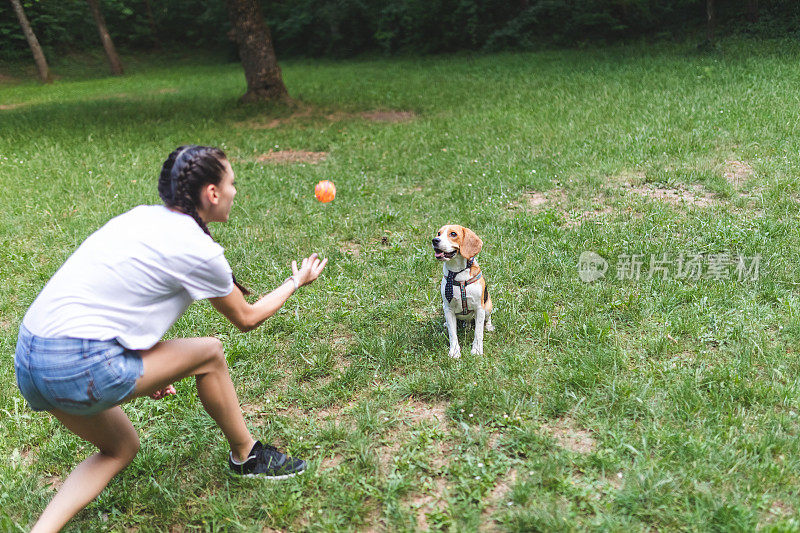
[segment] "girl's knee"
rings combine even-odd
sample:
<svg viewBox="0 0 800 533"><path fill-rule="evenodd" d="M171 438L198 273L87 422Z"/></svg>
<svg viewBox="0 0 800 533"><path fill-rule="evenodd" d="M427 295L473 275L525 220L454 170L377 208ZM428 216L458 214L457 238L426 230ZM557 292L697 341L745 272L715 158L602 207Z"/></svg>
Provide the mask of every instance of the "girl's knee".
<svg viewBox="0 0 800 533"><path fill-rule="evenodd" d="M111 457L127 465L131 463L137 454L140 448L140 440L137 433L133 430L132 435L128 435L116 443L113 447L109 448L100 449L100 452L104 455Z"/></svg>
<svg viewBox="0 0 800 533"><path fill-rule="evenodd" d="M197 347L198 366L193 373L198 376L210 373L215 373L223 370L227 370L227 363L222 342L219 339L212 337L201 338L202 344Z"/></svg>
<svg viewBox="0 0 800 533"><path fill-rule="evenodd" d="M126 447L125 454L123 458L126 460L126 464L130 464L138 453L140 446L140 441L138 435L133 439L126 443Z"/></svg>
<svg viewBox="0 0 800 533"><path fill-rule="evenodd" d="M208 337L206 340L208 344L208 348L209 360L214 362L219 363L227 364L225 358L224 347L222 341L215 337Z"/></svg>

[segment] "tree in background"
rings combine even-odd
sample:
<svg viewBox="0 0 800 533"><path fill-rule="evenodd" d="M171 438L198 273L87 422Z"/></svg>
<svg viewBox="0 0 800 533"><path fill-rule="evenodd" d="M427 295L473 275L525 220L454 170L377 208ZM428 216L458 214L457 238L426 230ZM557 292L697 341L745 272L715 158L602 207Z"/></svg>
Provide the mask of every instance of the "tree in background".
<svg viewBox="0 0 800 533"><path fill-rule="evenodd" d="M12 6L19 20L23 32L31 49L39 74L40 79L44 83L50 83L52 80L47 62L41 47L35 34L25 14L22 6L19 0L11 0Z"/></svg>
<svg viewBox="0 0 800 533"><path fill-rule="evenodd" d="M110 35L106 26L105 20L99 6L98 0L87 0L101 38L111 70L113 75L123 75L123 70L122 65Z"/></svg>
<svg viewBox="0 0 800 533"><path fill-rule="evenodd" d="M240 100L247 102L251 101L288 100L289 96L283 81L281 71L278 65L269 29L264 19L259 2L255 0L226 0L229 16L232 26L232 34L237 45L244 70L247 84L247 91Z"/></svg>
<svg viewBox="0 0 800 533"><path fill-rule="evenodd" d="M696 44L707 39L708 26L707 0L291 0L255 0L264 14L272 48L282 59L290 57L350 57L365 54L437 54L470 50L488 52L507 50L533 50L554 46L598 46L630 40L676 39ZM231 10L226 2L201 0L98 0L115 47L133 52L150 51L159 44L164 51L194 49L240 61L238 46L229 37ZM713 38L742 34L796 41L800 31L800 0L715 0ZM77 0L19 0L50 63L61 50L80 52L96 48L96 24L86 13L86 2ZM9 2L0 0L0 61L24 61L30 58L30 47Z"/></svg>

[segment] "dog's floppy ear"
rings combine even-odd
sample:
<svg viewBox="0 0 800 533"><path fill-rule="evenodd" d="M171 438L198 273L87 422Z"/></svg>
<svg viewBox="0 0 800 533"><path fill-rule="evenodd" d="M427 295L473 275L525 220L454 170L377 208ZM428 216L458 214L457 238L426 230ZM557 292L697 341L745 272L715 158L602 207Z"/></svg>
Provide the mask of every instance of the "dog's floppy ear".
<svg viewBox="0 0 800 533"><path fill-rule="evenodd" d="M468 259L472 258L480 252L482 247L482 240L470 229L462 227L463 236L460 251L461 255Z"/></svg>

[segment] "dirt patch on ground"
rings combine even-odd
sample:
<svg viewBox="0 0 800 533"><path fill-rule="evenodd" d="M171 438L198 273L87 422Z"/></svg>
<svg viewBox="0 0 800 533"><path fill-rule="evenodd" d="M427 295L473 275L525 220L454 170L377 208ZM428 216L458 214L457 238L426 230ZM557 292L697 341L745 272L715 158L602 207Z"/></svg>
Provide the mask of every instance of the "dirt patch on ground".
<svg viewBox="0 0 800 533"><path fill-rule="evenodd" d="M355 404L355 402L351 402L344 407L338 406L332 406L321 408L308 410L308 415L312 415L321 420L326 420L339 419L343 410L347 408L352 408Z"/></svg>
<svg viewBox="0 0 800 533"><path fill-rule="evenodd" d="M737 160L727 160L725 163L724 176L727 181L737 189L753 177L754 173L753 168L748 163Z"/></svg>
<svg viewBox="0 0 800 533"><path fill-rule="evenodd" d="M628 196L634 195L676 206L687 207L708 207L716 202L715 196L700 185L690 185L678 184L674 186L668 186L657 184L645 183L646 175L641 171L628 171L607 178L607 182Z"/></svg>
<svg viewBox="0 0 800 533"><path fill-rule="evenodd" d="M487 504L482 513L483 516L482 523L486 524L490 518L503 504L508 493L516 482L518 475L517 469L511 468L506 474L498 479L495 486L487 496L486 499Z"/></svg>
<svg viewBox="0 0 800 533"><path fill-rule="evenodd" d="M13 466L19 465L26 469L30 467L35 463L39 453L39 447L24 447L14 449L7 460ZM45 476L37 480L38 486L44 488L52 492L56 492L63 484L63 480L61 476L57 475L48 475L45 472Z"/></svg>
<svg viewBox="0 0 800 533"><path fill-rule="evenodd" d="M602 481L609 486L614 490L620 490L623 486L623 481L624 476L622 472L618 472L615 474L611 474L603 478L602 477Z"/></svg>
<svg viewBox="0 0 800 533"><path fill-rule="evenodd" d="M577 227L588 221L592 221L614 213L615 212L613 208L608 206L604 206L593 211L585 211L581 213L576 217L569 219L566 223L566 227Z"/></svg>
<svg viewBox="0 0 800 533"><path fill-rule="evenodd" d="M353 343L356 335L350 330L342 327L333 332L330 337L331 346L334 351L339 357L337 358L335 371L331 374L339 373L343 373L352 365L352 359L344 357L344 353Z"/></svg>
<svg viewBox="0 0 800 533"><path fill-rule="evenodd" d="M755 173L751 165L747 162L734 159L725 161L724 172L724 176L726 180L736 191L739 197L747 200L747 207L754 215L759 217L763 216L763 209L759 208L761 198L764 191L763 187L759 186L755 186L751 183L755 177Z"/></svg>
<svg viewBox="0 0 800 533"><path fill-rule="evenodd" d="M369 111L360 113L359 116L368 120L375 122L388 122L392 123L403 122L407 122L413 120L416 116L414 112L406 111L389 110L387 111Z"/></svg>
<svg viewBox="0 0 800 533"><path fill-rule="evenodd" d="M398 123L411 121L417 116L414 112L395 110L379 110L351 113L339 111L326 114L307 105L301 105L289 115L270 119L252 120L236 123L234 126L251 129L271 129L305 120L325 120L329 122L337 122L356 118L360 118L374 122L389 123Z"/></svg>
<svg viewBox="0 0 800 533"><path fill-rule="evenodd" d="M783 518L793 516L795 512L794 508L789 504L780 500L776 500L771 505L764 520L770 523Z"/></svg>
<svg viewBox="0 0 800 533"><path fill-rule="evenodd" d="M410 427L421 423L425 423L444 428L446 424L446 404L429 404L411 398L407 401L396 405L394 411L398 423L383 435L383 445L377 449L381 465L389 467L401 446L402 440ZM432 461L436 462L435 455Z"/></svg>
<svg viewBox="0 0 800 533"><path fill-rule="evenodd" d="M339 248L340 252L346 255L357 259L360 255L361 245L353 241L348 241L341 244Z"/></svg>
<svg viewBox="0 0 800 533"><path fill-rule="evenodd" d="M9 459L12 464L20 464L26 467L30 466L33 464L38 453L38 447L25 447L21 449L14 449Z"/></svg>
<svg viewBox="0 0 800 533"><path fill-rule="evenodd" d="M547 198L544 193L536 192L532 192L527 195L526 199L526 203L528 208L536 208L547 203Z"/></svg>
<svg viewBox="0 0 800 533"><path fill-rule="evenodd" d="M580 227L583 223L596 220L615 213L615 209L612 207L606 204L606 199L602 197L598 197L593 200L594 210L580 210L568 212L565 225L568 228Z"/></svg>
<svg viewBox="0 0 800 533"><path fill-rule="evenodd" d="M383 230L383 234L379 237L375 237L370 239L369 244L377 246L387 246L391 244L393 239L393 233L389 230Z"/></svg>
<svg viewBox="0 0 800 533"><path fill-rule="evenodd" d="M688 186L680 184L673 188L649 184L637 186L629 186L625 189L627 193L641 196L650 199L667 203L676 206L701 207L707 207L711 205L715 202L715 198L701 186L697 185Z"/></svg>
<svg viewBox="0 0 800 533"><path fill-rule="evenodd" d="M403 499L403 504L408 506L415 514L418 531L429 531L428 515L433 512L443 512L447 507L446 497L448 486L446 472L452 452L452 447L449 443L440 441L432 444L427 450L430 461L430 467L427 478L422 485L422 488Z"/></svg>
<svg viewBox="0 0 800 533"><path fill-rule="evenodd" d="M521 208L529 212L537 212L547 208L555 209L565 214L565 227L570 228L577 227L588 221L603 217L614 213L614 208L606 204L607 199L602 195L594 198L591 203L595 209L589 210L573 210L568 206L569 200L567 192L557 187L544 192L530 191L523 194L521 199L508 205L510 209L517 209Z"/></svg>
<svg viewBox="0 0 800 533"><path fill-rule="evenodd" d="M11 110L22 107L28 104L24 103L16 103L14 104L0 104L0 110Z"/></svg>
<svg viewBox="0 0 800 533"><path fill-rule="evenodd" d="M272 410L268 406L269 404L265 405L257 404L242 403L240 406L243 414L247 418L258 418L262 416L272 412Z"/></svg>
<svg viewBox="0 0 800 533"><path fill-rule="evenodd" d="M443 471L439 471L426 485L422 493L415 494L408 502L410 507L415 510L417 526L417 531L428 531L429 527L427 516L433 512L443 512L447 507L446 495L447 487L447 482Z"/></svg>
<svg viewBox="0 0 800 533"><path fill-rule="evenodd" d="M559 446L567 450L578 453L585 454L591 453L596 447L596 443L592 435L588 430L580 428L572 418L564 417L544 424L540 427L548 434L555 439Z"/></svg>
<svg viewBox="0 0 800 533"><path fill-rule="evenodd" d="M317 164L325 160L328 154L327 152L315 152L296 150L283 150L279 151L271 151L262 155L257 158L257 162L264 163L284 164L297 163Z"/></svg>
<svg viewBox="0 0 800 533"><path fill-rule="evenodd" d="M561 189L552 189L543 192L537 191L528 191L523 194L520 200L511 202L508 206L511 209L521 208L530 211L537 211L551 207L559 207L564 205L567 199L566 193Z"/></svg>
<svg viewBox="0 0 800 533"><path fill-rule="evenodd" d="M326 407L303 409L294 406L276 405L268 399L263 404L241 403L241 409L246 418L257 426L261 418L267 419L276 415L280 416L284 416L291 419L301 419L316 418L317 420L324 421L332 419L340 419L343 411L348 410L355 405L354 400L343 406L335 405Z"/></svg>
<svg viewBox="0 0 800 533"><path fill-rule="evenodd" d="M412 495L408 501L411 508L415 510L417 521L417 530L426 532L429 528L427 520L427 515L433 512L440 512L446 509L446 501L447 481L445 475L452 452L452 445L444 441L436 441L429 447L430 469L430 479L424 484L422 492ZM405 403L398 406L406 420L414 424L422 423L435 425L443 428L447 423L446 404L442 403L431 404L412 399Z"/></svg>
<svg viewBox="0 0 800 533"><path fill-rule="evenodd" d="M357 118L361 118L372 122L391 123L395 123L408 122L416 118L416 114L410 111L388 110L375 110L356 113L336 112L325 115L326 119L331 122L335 122Z"/></svg>
<svg viewBox="0 0 800 533"><path fill-rule="evenodd" d="M63 484L63 479L59 476L47 476L41 480L40 485L42 488L46 487L53 492L57 492Z"/></svg>
<svg viewBox="0 0 800 533"><path fill-rule="evenodd" d="M622 186L627 187L633 185L637 185L645 183L646 179L646 175L644 171L637 170L633 171L629 169L618 174L607 176L606 180L608 183L617 187Z"/></svg>
<svg viewBox="0 0 800 533"><path fill-rule="evenodd" d="M321 461L319 468L320 471L324 471L328 470L337 469L343 460L343 456L339 454L330 456L324 457Z"/></svg>
<svg viewBox="0 0 800 533"><path fill-rule="evenodd" d="M424 495L414 499L410 503L411 508L416 510L417 524L417 531L429 531L429 526L427 518L429 514L435 511L444 511L447 505L444 500L445 482L444 478L440 478L436 481L437 486L433 491L441 493L437 496Z"/></svg>
<svg viewBox="0 0 800 533"><path fill-rule="evenodd" d="M431 404L410 398L406 403L397 406L400 418L405 419L413 423L427 422L444 426L447 421L445 411L447 405L443 403Z"/></svg>
<svg viewBox="0 0 800 533"><path fill-rule="evenodd" d="M376 452L378 459L378 463L381 474L385 476L388 474L390 466L394 464L394 460L397 455L401 445L402 438L405 433L402 429L402 427L398 425L383 433L382 444L376 448Z"/></svg>
<svg viewBox="0 0 800 533"><path fill-rule="evenodd" d="M408 495L401 502L416 515L417 530L426 532L429 528L427 517L431 512L443 512L446 508L447 479L445 475L452 452L452 444L446 441L437 439L426 446L425 454L429 461L426 475L420 489ZM382 436L382 445L376 449L382 473L387 476L411 428L420 424L433 425L443 429L447 423L446 404L442 403L431 404L411 398L395 406L395 411L398 423Z"/></svg>

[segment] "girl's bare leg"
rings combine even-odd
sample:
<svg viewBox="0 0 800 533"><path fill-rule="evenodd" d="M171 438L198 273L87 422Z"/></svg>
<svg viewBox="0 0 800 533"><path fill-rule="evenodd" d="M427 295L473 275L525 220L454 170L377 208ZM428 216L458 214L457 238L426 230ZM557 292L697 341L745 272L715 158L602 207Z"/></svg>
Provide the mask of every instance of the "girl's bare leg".
<svg viewBox="0 0 800 533"><path fill-rule="evenodd" d="M148 395L190 375L195 375L198 394L205 409L224 432L236 460L245 460L255 442L247 429L229 373L221 342L215 338L191 338L160 342L151 349L141 352L145 372L137 381L133 397ZM90 416L71 415L57 410L51 412L67 429L96 446L99 451L80 463L70 474L32 529L32 533L57 531L101 492L112 478L132 461L139 449L139 438L130 421L119 406Z"/></svg>
<svg viewBox="0 0 800 533"><path fill-rule="evenodd" d="M190 375L195 375L198 395L205 409L222 430L236 459L241 460L246 459L255 442L247 429L233 384L230 377L222 343L214 337L200 338L176 339L157 343L154 347L141 353L144 365L144 374L137 382L134 396L146 396L163 389L168 385Z"/></svg>
<svg viewBox="0 0 800 533"><path fill-rule="evenodd" d="M67 429L96 446L99 451L85 459L71 472L32 529L32 533L59 531L76 513L82 509L98 495L114 476L132 461L139 449L139 438L130 421L119 406L88 416L72 415L55 410L51 412Z"/></svg>

